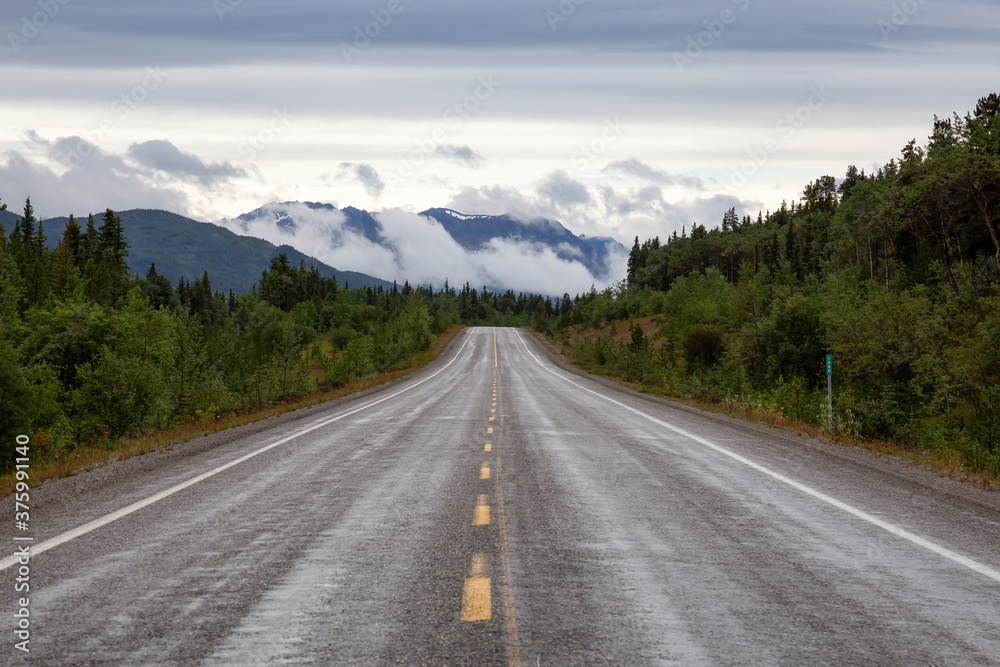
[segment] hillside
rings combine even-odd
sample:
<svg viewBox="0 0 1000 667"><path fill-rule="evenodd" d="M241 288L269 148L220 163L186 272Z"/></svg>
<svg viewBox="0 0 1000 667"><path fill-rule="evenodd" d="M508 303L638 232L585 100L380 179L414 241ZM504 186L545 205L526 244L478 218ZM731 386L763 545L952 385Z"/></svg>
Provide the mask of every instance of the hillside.
<svg viewBox="0 0 1000 667"><path fill-rule="evenodd" d="M469 215L445 208L431 208L420 214L438 221L457 243L471 251L478 251L495 239L502 239L541 244L550 248L562 259L581 262L595 277L607 275L609 268L609 254L616 250L626 251L625 247L610 237L594 238L575 235L558 221L545 219L529 222L522 221L510 215Z"/></svg>
<svg viewBox="0 0 1000 667"><path fill-rule="evenodd" d="M208 271L213 289L225 292L232 290L238 294L250 291L270 264L270 259L280 253L286 253L292 266L304 261L307 266L316 266L324 277L335 277L340 285L347 283L352 287L391 287L391 283L361 273L337 270L287 245L277 246L263 239L241 236L213 224L201 222L163 210L136 209L117 213L121 219L130 248L127 262L132 272L143 275L154 261L158 272L175 283L182 276L191 281ZM57 246L68 218L62 217L43 220L49 250ZM10 232L17 217L10 210L0 212L0 223ZM86 223L86 216L76 218L83 227Z"/></svg>
<svg viewBox="0 0 1000 667"><path fill-rule="evenodd" d="M558 221L546 219L525 221L510 215L471 215L445 208L431 208L417 214L423 218L410 221L406 227L415 235L422 225L428 227L421 232L430 236L435 232L430 227L440 225L466 254L456 253L449 258L455 265L487 263L490 251L499 245L514 245L521 256L530 256L541 251L549 253L563 262L578 264L587 271L594 282L601 283L617 279L628 249L613 238L576 235ZM383 215L351 207L340 209L327 203L285 201L269 203L230 220L221 220L218 224L241 234L257 233L268 238L286 238L301 248L306 244L322 244L329 252L351 247L379 254L383 251L395 259L398 273L414 281L414 274L407 275L405 256L409 235L400 233L400 224L383 227ZM492 268L487 267L482 276L491 289L506 289L511 286L495 280ZM542 285L532 285L531 291L546 291Z"/></svg>

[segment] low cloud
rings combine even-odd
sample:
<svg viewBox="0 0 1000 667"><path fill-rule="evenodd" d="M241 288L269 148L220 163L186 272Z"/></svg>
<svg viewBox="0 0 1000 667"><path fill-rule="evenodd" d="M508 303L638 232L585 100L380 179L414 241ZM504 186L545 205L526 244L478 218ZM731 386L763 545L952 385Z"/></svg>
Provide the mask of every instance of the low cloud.
<svg viewBox="0 0 1000 667"><path fill-rule="evenodd" d="M671 174L665 171L656 169L649 165L635 158L610 162L602 171L606 173L619 173L637 178L653 184L668 186L673 185L678 185L697 190L704 190L704 184L699 176L686 176Z"/></svg>
<svg viewBox="0 0 1000 667"><path fill-rule="evenodd" d="M485 163L485 159L468 146L461 146L450 144L438 145L435 151L435 155L448 159L462 165L477 168L481 166Z"/></svg>
<svg viewBox="0 0 1000 667"><path fill-rule="evenodd" d="M277 244L289 244L338 269L358 271L384 279L441 286L446 279L453 285L468 283L475 286L554 294L586 292L594 284L600 288L619 280L624 274L627 255L621 252L612 253L608 276L594 277L582 263L559 258L553 248L509 239L495 239L475 253L462 248L438 222L408 211L392 209L373 214L380 224L385 243L377 244L345 225L345 216L340 211L310 208L303 204L291 204L281 206L298 223L293 227L278 227L266 206L256 219L226 220L216 223L238 233L263 238Z"/></svg>
<svg viewBox="0 0 1000 667"><path fill-rule="evenodd" d="M534 193L526 195L520 191L497 185L476 188L464 187L454 194L447 206L452 209L469 213L501 214L508 213L527 222L545 219L557 220L576 233L601 237L610 234L619 239L665 237L685 227L689 229L696 222L710 228L720 225L725 212L734 207L739 215L755 215L764 207L761 202L741 199L731 195L718 195L668 200L659 183L623 188L604 183L588 185L560 171L555 171L537 183Z"/></svg>
<svg viewBox="0 0 1000 667"><path fill-rule="evenodd" d="M206 186L211 186L234 178L247 176L247 171L228 162L208 164L192 153L183 152L168 140L153 140L132 144L128 150L128 156L140 165L178 178L195 180Z"/></svg>
<svg viewBox="0 0 1000 667"><path fill-rule="evenodd" d="M46 217L111 209L159 208L186 215L196 215L234 194L233 182L248 176L247 170L227 162L215 163L205 161L192 153L185 152L168 140L153 140L131 144L123 154L110 151L79 136L67 136L50 139L29 128L21 134L25 150L9 150L0 155L0 182L5 200L14 200L30 195L40 216Z"/></svg>
<svg viewBox="0 0 1000 667"><path fill-rule="evenodd" d="M351 177L362 185L368 195L374 198L379 198L385 189L385 183L371 164L365 163L355 163L345 162L340 164L339 168L341 175L347 175Z"/></svg>
<svg viewBox="0 0 1000 667"><path fill-rule="evenodd" d="M5 152L0 159L0 183L3 183L5 200L30 196L40 216L49 217L72 213L83 214L102 211L109 207L121 210L132 208L160 208L183 212L187 210L189 202L188 196L183 189L157 179L141 165L134 164L120 156L102 151L99 147L88 144L79 137L66 137L44 142L47 149L47 160L32 159L16 149ZM87 144L88 155L82 162L69 159L78 147Z"/></svg>

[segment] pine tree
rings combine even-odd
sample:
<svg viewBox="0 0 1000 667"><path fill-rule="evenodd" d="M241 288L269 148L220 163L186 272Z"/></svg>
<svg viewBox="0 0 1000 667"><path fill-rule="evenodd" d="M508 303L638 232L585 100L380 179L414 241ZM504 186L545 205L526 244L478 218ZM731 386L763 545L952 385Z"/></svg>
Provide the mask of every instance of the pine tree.
<svg viewBox="0 0 1000 667"><path fill-rule="evenodd" d="M81 267L80 256L82 239L80 226L72 215L70 215L61 240L53 254L51 263L53 284L52 289L55 294L60 295L73 291L78 284Z"/></svg>
<svg viewBox="0 0 1000 667"><path fill-rule="evenodd" d="M635 279L639 266L641 247L639 242L639 238L636 234L633 246L630 252L627 267L627 284L631 285L635 284Z"/></svg>
<svg viewBox="0 0 1000 667"><path fill-rule="evenodd" d="M97 235L98 290L112 303L126 291L128 280L128 267L126 261L128 253L128 248L120 218L110 209L107 209Z"/></svg>
<svg viewBox="0 0 1000 667"><path fill-rule="evenodd" d="M35 216L29 196L26 200L20 227L21 243L19 266L24 283L24 293L28 305L39 304L48 293L49 287L48 283L49 261L47 250L45 245L47 241L42 224Z"/></svg>
<svg viewBox="0 0 1000 667"><path fill-rule="evenodd" d="M739 219L734 207L731 207L724 215L722 223L722 232L734 231L739 227Z"/></svg>
<svg viewBox="0 0 1000 667"><path fill-rule="evenodd" d="M122 224L120 218L110 209L106 209L102 224L98 231L97 248L102 263L112 272L116 274L127 274L127 266L126 261L129 246L126 241Z"/></svg>
<svg viewBox="0 0 1000 667"><path fill-rule="evenodd" d="M87 229L81 239L81 250L80 257L81 265L86 265L87 261L96 260L97 256L97 233L93 214L88 214Z"/></svg>
<svg viewBox="0 0 1000 667"><path fill-rule="evenodd" d="M46 251L47 237L44 232L43 222L39 221L34 234L33 233L31 244L34 255L39 258L43 256Z"/></svg>
<svg viewBox="0 0 1000 667"><path fill-rule="evenodd" d="M72 214L71 214L64 230L63 238L61 242L66 246L73 260L75 266L79 267L81 264L80 257L82 242L82 230Z"/></svg>
<svg viewBox="0 0 1000 667"><path fill-rule="evenodd" d="M20 222L21 242L25 249L30 252L32 245L32 240L35 234L35 229L34 225L38 220L34 215L33 208L31 204L30 197L26 199L22 218Z"/></svg>

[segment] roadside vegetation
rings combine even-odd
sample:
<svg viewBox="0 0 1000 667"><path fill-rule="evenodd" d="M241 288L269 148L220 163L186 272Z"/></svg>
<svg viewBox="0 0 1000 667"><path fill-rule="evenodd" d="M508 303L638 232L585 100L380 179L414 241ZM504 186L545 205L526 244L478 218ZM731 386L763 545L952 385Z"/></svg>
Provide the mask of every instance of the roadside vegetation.
<svg viewBox="0 0 1000 667"><path fill-rule="evenodd" d="M246 421L383 381L428 360L435 342L459 325L531 326L557 343L585 369L624 380L642 389L857 442L869 442L988 479L1000 475L1000 99L996 94L981 99L973 113L935 121L927 146L907 143L900 158L869 174L850 166L842 179L824 175L805 187L800 199L774 210L740 218L733 208L713 230L699 224L663 239L634 240L625 280L603 291L556 298L445 286L345 289L306 265L292 266L285 255L276 256L251 292L240 295L212 291L209 274L173 284L150 266L143 277L129 272L127 240L120 221L111 209L82 225L71 218L53 252L28 200L11 231L0 230L0 471L11 470L17 434L32 437L32 480L44 465L68 473L81 465ZM832 434L826 430L825 355L833 354L834 414Z"/></svg>
<svg viewBox="0 0 1000 667"><path fill-rule="evenodd" d="M30 199L10 232L0 229L0 470L11 471L17 435L30 436L32 480L46 476L43 467L67 473L79 467L198 433L269 416L292 407L375 385L431 360L435 342L455 332L460 322L511 325L524 325L537 302L554 311L553 304L535 296L485 290L401 286L347 290L305 265L291 266L284 254L275 257L252 291L241 295L213 292L208 274L173 285L151 265L143 278L128 272L128 246L120 220L110 209L99 222L91 216L84 227L71 219L55 251L47 250L43 224L35 219Z"/></svg>
<svg viewBox="0 0 1000 667"><path fill-rule="evenodd" d="M842 181L826 175L807 185L799 201L751 219L730 211L714 230L698 225L666 239L634 240L626 281L602 292L594 291L565 304L556 317L537 316L533 327L549 335L583 368L621 379L647 391L717 406L737 413L826 432L827 420L825 354L833 354L833 433L849 441L875 443L922 460L931 459L960 473L996 480L1000 470L1000 97L989 95L968 116L936 121L926 147L909 142L901 156L871 175L850 166Z"/></svg>

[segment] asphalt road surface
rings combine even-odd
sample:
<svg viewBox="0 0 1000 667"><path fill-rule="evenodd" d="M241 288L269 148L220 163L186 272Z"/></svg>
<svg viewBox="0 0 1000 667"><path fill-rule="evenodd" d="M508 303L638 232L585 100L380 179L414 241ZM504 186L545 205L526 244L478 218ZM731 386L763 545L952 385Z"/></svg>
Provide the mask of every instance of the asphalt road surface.
<svg viewBox="0 0 1000 667"><path fill-rule="evenodd" d="M846 448L635 394L558 366L528 333L512 329L467 329L436 363L380 391L189 443L161 456L140 457L32 491L29 655L15 649L20 563L2 560L3 664L257 665L262 664L538 665L611 664L923 665L1000 664L1000 505L992 494ZM16 549L12 499L0 533L6 556Z"/></svg>

